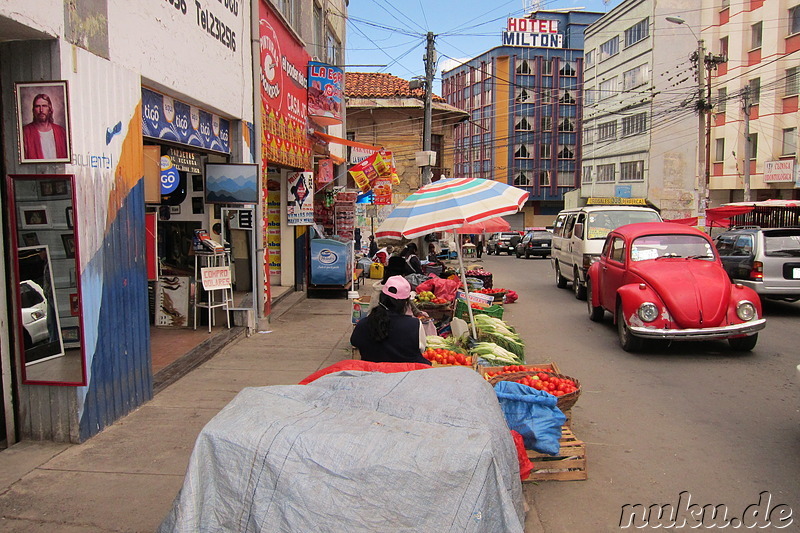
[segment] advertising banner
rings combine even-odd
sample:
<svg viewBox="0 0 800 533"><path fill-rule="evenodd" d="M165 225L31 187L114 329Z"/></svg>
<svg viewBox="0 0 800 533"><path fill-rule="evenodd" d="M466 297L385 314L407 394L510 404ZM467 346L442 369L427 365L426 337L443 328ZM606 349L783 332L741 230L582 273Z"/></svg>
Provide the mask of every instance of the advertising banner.
<svg viewBox="0 0 800 533"><path fill-rule="evenodd" d="M311 283L315 285L344 285L349 281L348 272L350 265L349 244L332 239L311 239Z"/></svg>
<svg viewBox="0 0 800 533"><path fill-rule="evenodd" d="M231 274L230 267L226 266L220 267L211 267L201 268L201 276L203 289L207 291L231 288Z"/></svg>
<svg viewBox="0 0 800 533"><path fill-rule="evenodd" d="M269 162L293 167L306 168L310 166L310 148L307 136L308 101L308 89L307 68L310 57L303 46L284 25L264 0L260 0L260 77L262 136L262 158Z"/></svg>
<svg viewBox="0 0 800 533"><path fill-rule="evenodd" d="M780 160L778 161L766 161L764 164L764 176L763 181L766 183L792 183L794 180L794 160Z"/></svg>
<svg viewBox="0 0 800 533"><path fill-rule="evenodd" d="M288 192L287 215L287 221L288 225L311 225L314 223L313 184L313 177L311 172L294 172L288 174L287 179Z"/></svg>
<svg viewBox="0 0 800 533"><path fill-rule="evenodd" d="M349 172L357 186L361 189L362 192L367 192L372 189L375 181L382 176L387 176L391 179L391 168L380 152L376 152L351 168Z"/></svg>
<svg viewBox="0 0 800 533"><path fill-rule="evenodd" d="M341 68L318 62L310 62L308 69L308 114L317 123L323 126L341 124L342 120L341 115L343 96L343 84L344 74Z"/></svg>
<svg viewBox="0 0 800 533"><path fill-rule="evenodd" d="M222 153L230 153L229 143L230 127L229 121L211 113L148 89L142 87L142 136L149 137L184 144Z"/></svg>
<svg viewBox="0 0 800 533"><path fill-rule="evenodd" d="M332 182L334 178L333 160L329 159L322 159L318 161L318 168L316 178L316 187L319 189Z"/></svg>

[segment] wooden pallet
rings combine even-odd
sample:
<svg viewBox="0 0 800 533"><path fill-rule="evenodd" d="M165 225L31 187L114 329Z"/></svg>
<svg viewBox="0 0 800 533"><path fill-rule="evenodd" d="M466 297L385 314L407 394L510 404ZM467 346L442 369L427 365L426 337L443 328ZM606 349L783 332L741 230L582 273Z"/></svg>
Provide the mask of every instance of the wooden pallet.
<svg viewBox="0 0 800 533"><path fill-rule="evenodd" d="M553 456L536 452L531 450L527 450L528 456L535 468L524 482L587 480L586 446L584 442L576 438L569 427L563 425L559 453Z"/></svg>

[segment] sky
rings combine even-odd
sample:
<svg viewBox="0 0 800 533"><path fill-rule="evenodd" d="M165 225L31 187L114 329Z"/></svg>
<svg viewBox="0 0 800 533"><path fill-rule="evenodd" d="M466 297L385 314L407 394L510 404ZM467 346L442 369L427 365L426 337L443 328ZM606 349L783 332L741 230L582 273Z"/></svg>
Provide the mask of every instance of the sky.
<svg viewBox="0 0 800 533"><path fill-rule="evenodd" d="M505 27L507 18L523 16L529 12L523 6L530 3L523 0L432 0L350 0L348 10L345 70L353 72L384 72L406 79L425 75L424 61L427 31L436 34L435 45L438 60L433 92L440 92L441 72L501 44L502 31ZM624 0L538 0L541 10L570 9L582 8L586 11L606 13Z"/></svg>

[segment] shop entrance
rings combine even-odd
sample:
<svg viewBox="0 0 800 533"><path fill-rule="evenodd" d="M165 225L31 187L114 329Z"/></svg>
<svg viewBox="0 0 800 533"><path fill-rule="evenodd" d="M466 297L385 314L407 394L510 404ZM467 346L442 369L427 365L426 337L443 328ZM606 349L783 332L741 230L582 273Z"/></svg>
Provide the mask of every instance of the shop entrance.
<svg viewBox="0 0 800 533"><path fill-rule="evenodd" d="M254 208L222 207L221 212L222 225L220 229L223 242L230 252L233 287L233 307L239 309L252 309L253 316L257 316L254 292L257 268L255 262L256 239L255 224L256 215Z"/></svg>

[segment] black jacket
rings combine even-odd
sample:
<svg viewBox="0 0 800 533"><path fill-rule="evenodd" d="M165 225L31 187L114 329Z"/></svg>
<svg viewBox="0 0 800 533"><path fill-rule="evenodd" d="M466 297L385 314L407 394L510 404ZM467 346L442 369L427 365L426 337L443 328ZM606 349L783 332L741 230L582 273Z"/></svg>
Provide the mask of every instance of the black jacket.
<svg viewBox="0 0 800 533"><path fill-rule="evenodd" d="M390 321L389 336L382 341L376 341L370 336L369 323L372 314L366 316L357 323L350 338L350 343L360 350L361 360L377 362L418 363L431 364L422 355L419 348L419 337L420 323L419 319L408 315L389 312Z"/></svg>

